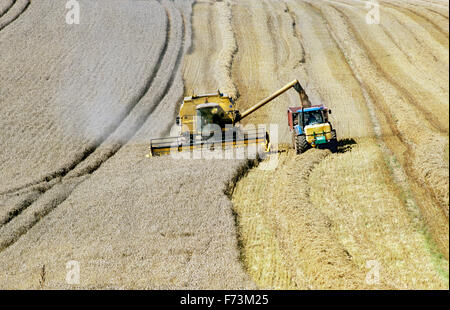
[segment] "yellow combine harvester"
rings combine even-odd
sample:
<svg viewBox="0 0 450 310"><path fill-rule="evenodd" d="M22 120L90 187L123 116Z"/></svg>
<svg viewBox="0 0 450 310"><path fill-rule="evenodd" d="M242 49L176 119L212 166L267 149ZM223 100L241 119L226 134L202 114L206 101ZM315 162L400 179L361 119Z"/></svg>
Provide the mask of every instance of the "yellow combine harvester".
<svg viewBox="0 0 450 310"><path fill-rule="evenodd" d="M241 114L235 107L235 103L232 98L219 92L212 94L198 95L184 98L176 121L179 131L179 136L163 138L152 139L150 143L150 152L149 156L167 155L174 151L177 152L204 147L217 147L221 145L222 148L256 145L262 147L266 152L270 150L270 141L268 133L264 130L259 129L249 130L242 130L236 124L246 117L273 100L291 88L294 88L300 95L301 103L306 95L298 80L294 80L268 97L262 100Z"/></svg>

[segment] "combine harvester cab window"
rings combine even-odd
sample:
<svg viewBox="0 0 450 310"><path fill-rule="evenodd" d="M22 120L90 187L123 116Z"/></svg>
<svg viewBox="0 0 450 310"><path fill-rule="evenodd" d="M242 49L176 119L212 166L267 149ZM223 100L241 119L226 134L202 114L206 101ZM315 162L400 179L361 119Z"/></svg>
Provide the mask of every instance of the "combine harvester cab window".
<svg viewBox="0 0 450 310"><path fill-rule="evenodd" d="M197 110L197 128L199 132L202 132L205 127L210 124L211 124L215 123L213 122L215 117L217 118L218 117L211 112L212 108L204 108L200 110Z"/></svg>
<svg viewBox="0 0 450 310"><path fill-rule="evenodd" d="M205 127L212 124L216 124L222 128L224 128L226 124L232 124L232 121L225 118L225 113L223 109L218 105L217 106L205 107L197 110L197 131L202 132Z"/></svg>

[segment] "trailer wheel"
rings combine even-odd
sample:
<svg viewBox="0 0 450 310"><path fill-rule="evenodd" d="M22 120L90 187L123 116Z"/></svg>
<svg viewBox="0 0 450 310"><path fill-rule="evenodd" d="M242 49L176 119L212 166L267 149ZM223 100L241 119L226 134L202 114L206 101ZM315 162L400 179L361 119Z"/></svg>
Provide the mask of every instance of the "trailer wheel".
<svg viewBox="0 0 450 310"><path fill-rule="evenodd" d="M309 147L309 145L306 139L306 136L304 135L298 135L296 138L296 153L299 154L304 153Z"/></svg>
<svg viewBox="0 0 450 310"><path fill-rule="evenodd" d="M332 153L336 153L338 149L338 144L336 132L335 130L332 130L332 138L329 143L329 148Z"/></svg>

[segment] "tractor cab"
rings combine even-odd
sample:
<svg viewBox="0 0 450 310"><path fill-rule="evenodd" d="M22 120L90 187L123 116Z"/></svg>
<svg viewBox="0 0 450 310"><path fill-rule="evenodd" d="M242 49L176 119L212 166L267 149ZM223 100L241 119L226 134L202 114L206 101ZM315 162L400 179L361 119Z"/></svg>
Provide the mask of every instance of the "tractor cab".
<svg viewBox="0 0 450 310"><path fill-rule="evenodd" d="M293 138L293 143L298 152L300 153L307 149L309 146L313 147L317 147L321 145L328 146L334 151L337 147L336 135L328 118L328 115L332 113L328 108L322 105L317 105L306 108L298 107L290 107L288 110L288 122Z"/></svg>
<svg viewBox="0 0 450 310"><path fill-rule="evenodd" d="M298 114L298 122L304 126L320 124L325 122L324 120L325 118L323 114L323 111L319 110L314 110L316 111L312 111L300 112Z"/></svg>
<svg viewBox="0 0 450 310"><path fill-rule="evenodd" d="M292 107L288 109L288 114L289 126L292 131L295 126L300 126L302 130L306 126L328 123L328 116L332 111L322 105L323 106L315 106L307 108L296 107Z"/></svg>

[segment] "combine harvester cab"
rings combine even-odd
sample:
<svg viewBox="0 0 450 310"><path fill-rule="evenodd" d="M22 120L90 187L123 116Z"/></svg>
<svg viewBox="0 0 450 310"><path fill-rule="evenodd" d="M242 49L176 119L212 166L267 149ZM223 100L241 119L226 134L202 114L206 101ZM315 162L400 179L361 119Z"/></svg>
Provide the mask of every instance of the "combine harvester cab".
<svg viewBox="0 0 450 310"><path fill-rule="evenodd" d="M322 105L318 105L305 108L303 107L292 107L288 108L288 121L292 136L292 143L298 155L301 154L311 147L316 148L328 148L333 152L337 152L337 139L336 132L329 121L328 116L332 112L328 108Z"/></svg>

